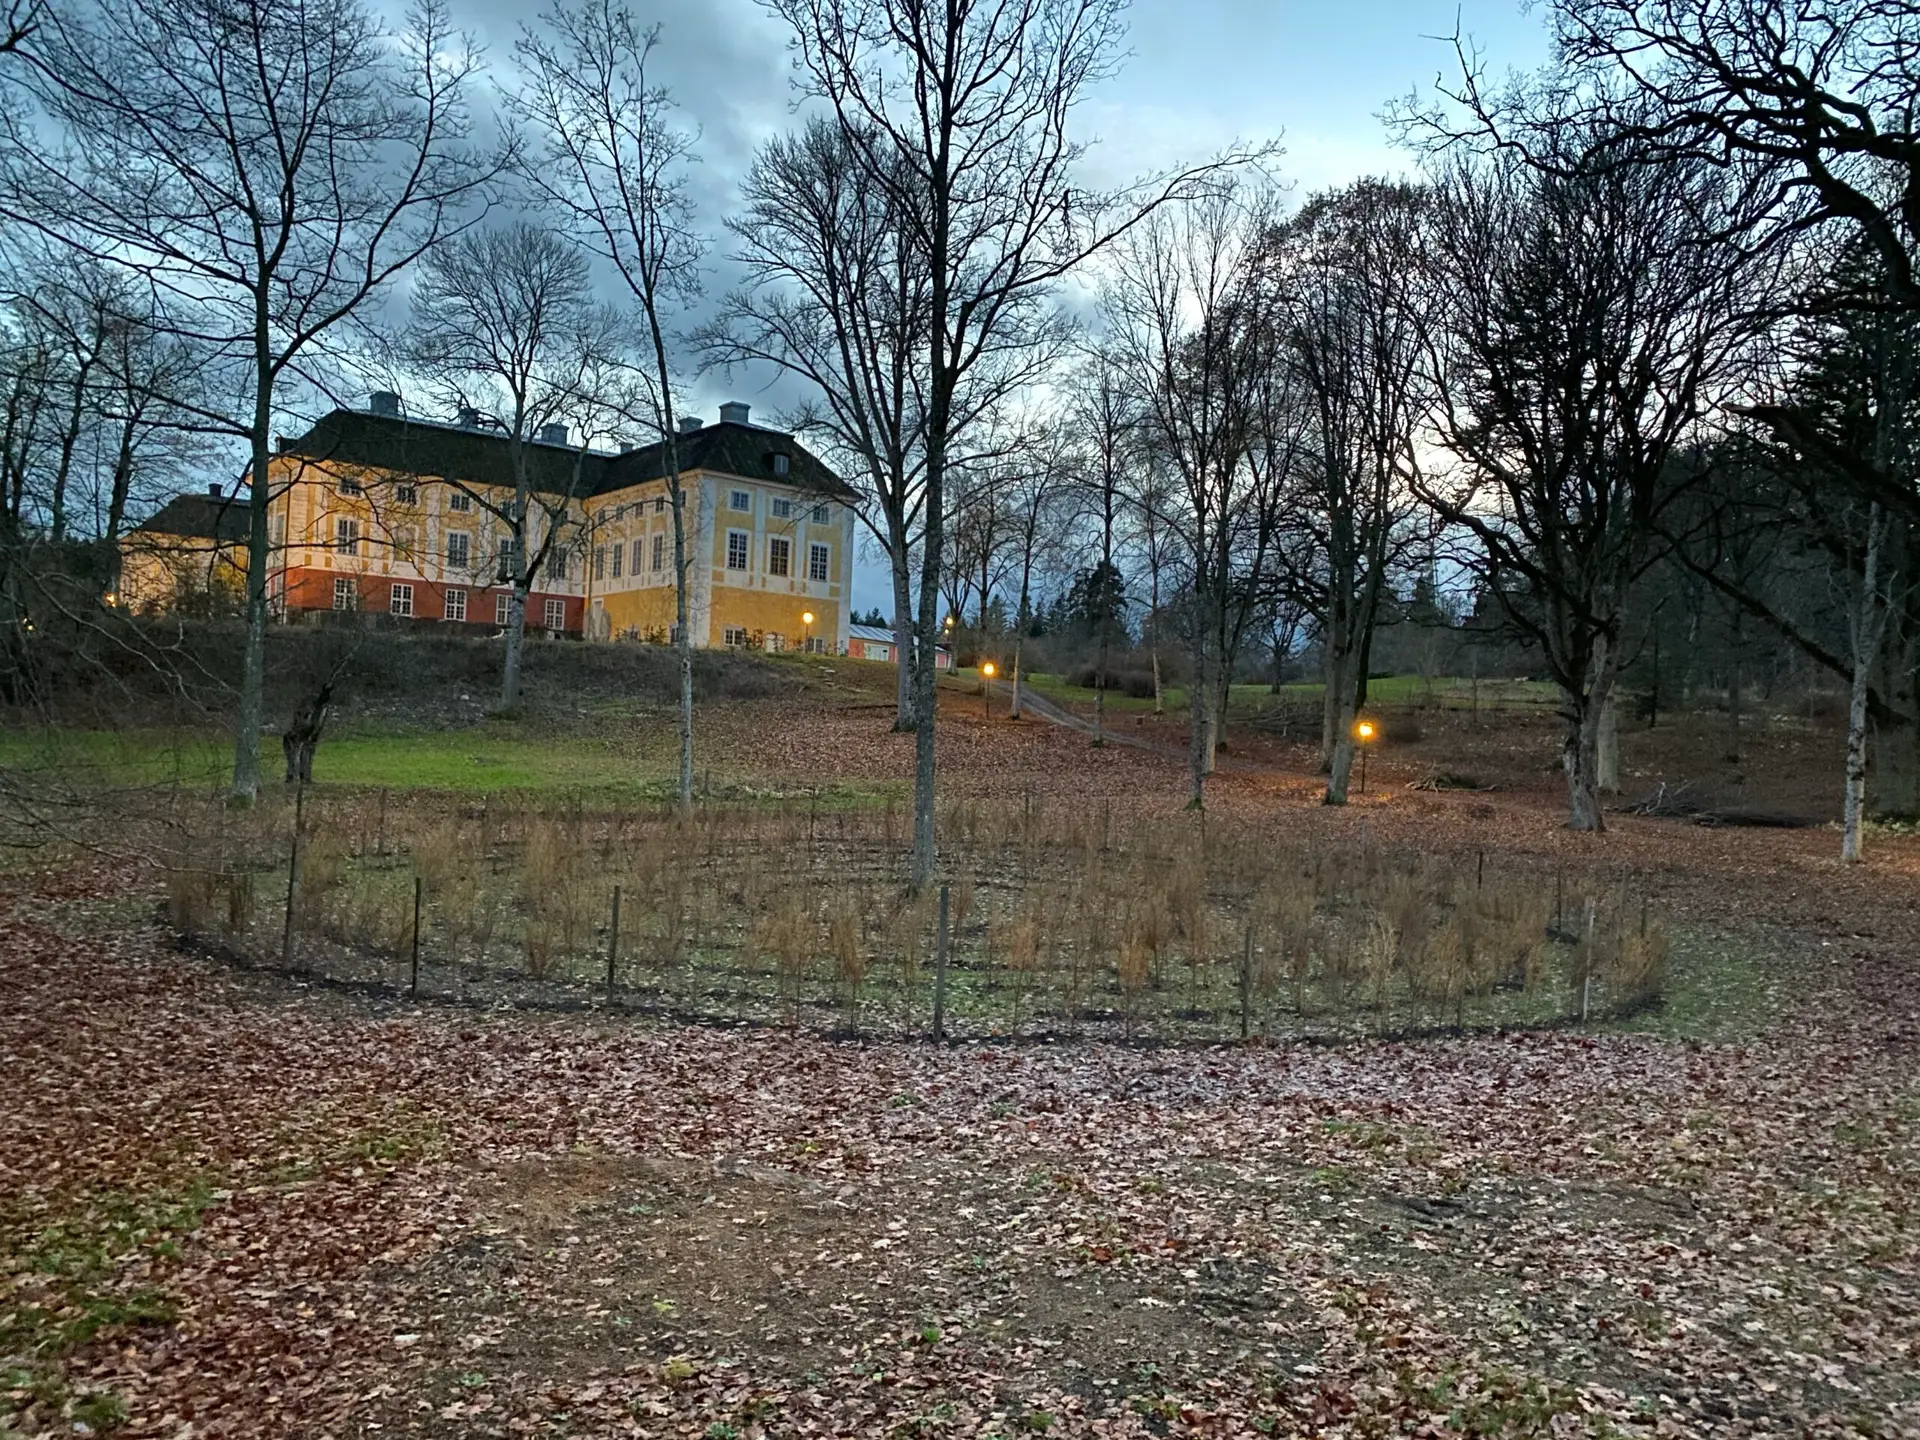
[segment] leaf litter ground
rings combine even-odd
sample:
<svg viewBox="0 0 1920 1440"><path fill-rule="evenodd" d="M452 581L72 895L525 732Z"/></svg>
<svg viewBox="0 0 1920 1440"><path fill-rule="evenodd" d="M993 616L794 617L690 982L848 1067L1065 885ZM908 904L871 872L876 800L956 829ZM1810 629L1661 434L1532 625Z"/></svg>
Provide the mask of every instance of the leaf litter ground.
<svg viewBox="0 0 1920 1440"><path fill-rule="evenodd" d="M1607 840L1635 865L1668 859L1679 900L1740 913L1730 932L1770 954L1777 1011L1756 1035L1721 1044L1634 1033L1517 1035L1285 1048L930 1047L520 1015L397 1011L221 968L175 949L138 904L147 876L86 866L10 879L0 900L0 1228L4 1431L182 1436L855 1435L1920 1434L1920 1154L1910 855L1897 849L1837 893L1800 835L1724 839L1643 823ZM1479 844L1565 845L1537 806L1451 812ZM1338 822L1410 829L1435 823L1425 796ZM1279 803L1285 784L1248 776L1237 804Z"/></svg>

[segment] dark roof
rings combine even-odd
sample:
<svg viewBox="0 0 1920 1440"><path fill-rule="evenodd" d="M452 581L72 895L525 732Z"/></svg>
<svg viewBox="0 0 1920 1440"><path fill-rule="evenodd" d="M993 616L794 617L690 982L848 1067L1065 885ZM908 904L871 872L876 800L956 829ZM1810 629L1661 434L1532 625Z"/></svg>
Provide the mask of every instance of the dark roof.
<svg viewBox="0 0 1920 1440"><path fill-rule="evenodd" d="M247 495L238 495L216 499L206 494L183 494L173 498L154 515L136 528L136 533L158 534L226 543L242 543L248 538L250 521Z"/></svg>
<svg viewBox="0 0 1920 1440"><path fill-rule="evenodd" d="M497 431L338 408L320 419L305 436L280 442L280 454L478 485L510 487L514 484L507 438ZM677 438L681 471L701 470L794 487L805 492L850 497L852 492L832 471L785 433L722 421ZM664 477L664 446L661 442L616 454L531 440L533 484L556 495L573 491L577 463L581 497L597 496ZM773 474L774 455L787 453L791 472L784 479Z"/></svg>

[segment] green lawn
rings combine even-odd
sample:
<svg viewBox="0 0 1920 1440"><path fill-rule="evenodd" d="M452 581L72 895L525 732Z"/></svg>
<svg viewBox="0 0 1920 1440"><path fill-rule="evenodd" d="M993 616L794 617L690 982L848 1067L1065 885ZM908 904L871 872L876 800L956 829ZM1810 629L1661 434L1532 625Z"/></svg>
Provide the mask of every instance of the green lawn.
<svg viewBox="0 0 1920 1440"><path fill-rule="evenodd" d="M591 788L631 796L665 790L671 774L671 748L649 737L611 739L574 736L525 737L512 724L488 725L473 730L401 733L348 733L324 739L314 761L315 784L478 792L502 790ZM228 774L232 763L231 738L214 732L129 731L0 732L0 767L59 772L84 787L163 784L218 785ZM276 739L263 736L263 768L269 777L278 775L282 762Z"/></svg>

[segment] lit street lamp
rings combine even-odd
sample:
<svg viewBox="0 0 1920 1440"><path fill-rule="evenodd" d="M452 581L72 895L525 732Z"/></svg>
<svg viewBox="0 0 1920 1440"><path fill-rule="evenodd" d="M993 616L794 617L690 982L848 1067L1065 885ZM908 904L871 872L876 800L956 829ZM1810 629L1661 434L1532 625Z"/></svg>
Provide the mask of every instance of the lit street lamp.
<svg viewBox="0 0 1920 1440"><path fill-rule="evenodd" d="M810 653L810 628L815 619L814 613L809 610L803 612L802 618L803 622L803 640L802 653Z"/></svg>
<svg viewBox="0 0 1920 1440"><path fill-rule="evenodd" d="M983 706L983 716L990 720L990 694L988 682L996 675L996 668L992 661L984 661L981 666Z"/></svg>
<svg viewBox="0 0 1920 1440"><path fill-rule="evenodd" d="M1359 793L1365 794L1367 785L1366 776L1368 748L1375 735L1375 727L1371 721L1361 720L1356 724L1354 733L1360 745L1361 767Z"/></svg>

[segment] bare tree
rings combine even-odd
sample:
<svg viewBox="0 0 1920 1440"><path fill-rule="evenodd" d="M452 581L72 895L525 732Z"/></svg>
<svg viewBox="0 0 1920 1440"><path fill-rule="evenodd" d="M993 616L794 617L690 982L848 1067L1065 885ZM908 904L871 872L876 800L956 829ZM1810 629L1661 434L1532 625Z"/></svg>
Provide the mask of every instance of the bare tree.
<svg viewBox="0 0 1920 1440"><path fill-rule="evenodd" d="M536 222L521 221L505 227L471 231L442 245L426 258L412 298L412 323L407 339L408 359L453 410L504 435L514 484L509 500L475 489L473 498L505 526L508 538L497 557L499 574L511 587L505 640L500 707L509 711L518 703L526 602L541 567L565 571L571 502L580 495L583 456L594 438L592 416L604 398L591 392L618 348L619 317L594 303L586 258L567 238ZM556 435L578 436L575 459L566 472L572 482L559 493L535 483L535 442L551 442ZM530 524L537 505L545 523Z"/></svg>
<svg viewBox="0 0 1920 1440"><path fill-rule="evenodd" d="M815 437L865 493L858 513L889 561L898 670L895 731L913 730L912 566L921 520L929 322L927 273L896 206L901 188L876 181L835 121L817 117L797 133L772 140L758 154L743 186L744 213L729 222L747 278L695 337L711 366L766 364L806 382L811 394L785 419L796 432Z"/></svg>
<svg viewBox="0 0 1920 1440"><path fill-rule="evenodd" d="M44 9L11 83L27 104L0 108L0 212L75 252L124 269L162 296L172 331L226 360L225 394L197 405L201 426L248 442L252 480L247 586L247 644L236 726L232 796L247 804L258 794L269 558L268 517L272 430L283 396L331 335L360 313L397 273L472 218L498 166L467 151L466 92L479 62L437 0L419 0L399 38L384 33L361 0L101 0L85 7Z"/></svg>
<svg viewBox="0 0 1920 1440"><path fill-rule="evenodd" d="M1291 598L1314 617L1320 637L1325 684L1321 760L1327 771L1326 804L1344 805L1353 757L1355 716L1365 701L1372 639L1382 596L1408 537L1415 436L1424 416L1419 242L1423 194L1409 186L1364 179L1343 190L1316 196L1272 236L1264 268L1282 333L1282 360L1305 410L1307 463L1298 466L1287 499L1290 532L1311 537L1309 545L1280 548Z"/></svg>
<svg viewBox="0 0 1920 1440"><path fill-rule="evenodd" d="M1217 163L1164 176L1118 195L1099 195L1075 184L1083 146L1068 133L1074 103L1114 67L1123 0L1012 0L992 6L944 0L765 0L791 27L802 89L830 103L866 174L891 190L927 277L928 312L922 537L916 636L916 739L913 886L924 887L934 870L935 666L945 535L947 468L963 432L961 398L972 370L1046 320L1046 301L1060 279L1164 202L1189 191L1219 168Z"/></svg>
<svg viewBox="0 0 1920 1440"><path fill-rule="evenodd" d="M1092 526L1095 564L1103 585L1118 582L1120 550L1124 542L1129 503L1142 464L1141 408L1116 357L1102 349L1088 353L1072 380L1071 423L1084 459L1073 476L1083 518ZM1101 622L1096 639L1093 745L1105 745L1105 696L1114 626ZM1150 567L1157 582L1157 557L1149 556ZM1155 689L1158 702L1158 666L1155 660ZM1152 604L1159 603L1155 584Z"/></svg>
<svg viewBox="0 0 1920 1440"><path fill-rule="evenodd" d="M1279 488L1284 472L1268 442L1276 436L1276 332L1260 293L1261 241L1270 224L1271 194L1228 186L1201 200L1152 217L1119 249L1103 299L1112 350L1140 406L1144 438L1177 483L1157 495L1154 522L1177 536L1184 587L1181 610L1189 662L1189 804L1203 805L1205 779L1213 771L1224 699L1239 632L1255 613L1275 537Z"/></svg>
<svg viewBox="0 0 1920 1440"><path fill-rule="evenodd" d="M659 41L659 28L642 26L621 0L587 0L582 4L553 3L516 44L525 84L511 100L515 111L537 128L542 144L526 178L568 215L590 249L610 265L639 309L648 357L651 419L660 438L673 531L676 620L673 637L680 668L678 803L683 814L692 809L694 733L691 597L693 523L704 536L706 527L688 514L682 481L668 325L677 310L698 293L702 242L694 229L685 173L694 159L694 136L677 125L671 94L652 80L648 67Z"/></svg>
<svg viewBox="0 0 1920 1440"><path fill-rule="evenodd" d="M1510 149L1485 158L1458 157L1443 179L1430 235L1439 307L1431 374L1439 396L1436 429L1450 461L1422 479L1422 496L1474 542L1466 556L1513 623L1537 644L1561 693L1570 827L1600 831L1601 744L1624 654L1633 585L1657 554L1657 529L1677 494L1672 460L1726 389L1746 338L1749 271L1738 250L1713 242L1730 202L1721 176L1706 165L1649 156L1630 139L1563 127L1552 164L1533 163Z"/></svg>
<svg viewBox="0 0 1920 1440"><path fill-rule="evenodd" d="M1913 43L1920 10L1911 0L1835 0L1815 6L1780 0L1552 0L1548 8L1561 59L1583 100L1584 118L1622 134L1648 155L1756 168L1771 186L1772 203L1744 212L1728 233L1788 240L1809 226L1834 226L1865 241L1881 258L1885 289L1905 308L1920 308L1920 282L1912 259L1920 250L1920 134L1913 99L1920 87L1920 54ZM1471 65L1464 65L1457 94L1483 131L1527 144L1523 97L1490 94Z"/></svg>

